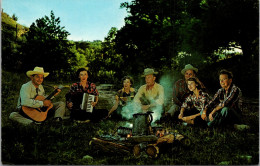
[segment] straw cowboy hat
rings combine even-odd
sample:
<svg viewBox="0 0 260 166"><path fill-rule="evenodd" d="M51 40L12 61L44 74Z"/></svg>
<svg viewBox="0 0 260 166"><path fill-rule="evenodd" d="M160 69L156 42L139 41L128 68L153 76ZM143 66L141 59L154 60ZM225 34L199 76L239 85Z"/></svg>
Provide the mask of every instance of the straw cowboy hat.
<svg viewBox="0 0 260 166"><path fill-rule="evenodd" d="M154 74L158 74L158 72L155 72L154 69L149 68L145 68L147 69L144 69L144 73L143 73L142 77L145 77L147 75Z"/></svg>
<svg viewBox="0 0 260 166"><path fill-rule="evenodd" d="M43 77L46 77L50 74L48 72L44 72L44 69L41 67L35 67L33 71L31 71L31 70L26 72L26 74L29 78L31 75L37 74L41 74L45 76Z"/></svg>
<svg viewBox="0 0 260 166"><path fill-rule="evenodd" d="M198 69L189 64L185 65L185 66L184 70L183 68L181 72L184 76L186 74L184 73L188 70L194 70L197 74L198 70Z"/></svg>

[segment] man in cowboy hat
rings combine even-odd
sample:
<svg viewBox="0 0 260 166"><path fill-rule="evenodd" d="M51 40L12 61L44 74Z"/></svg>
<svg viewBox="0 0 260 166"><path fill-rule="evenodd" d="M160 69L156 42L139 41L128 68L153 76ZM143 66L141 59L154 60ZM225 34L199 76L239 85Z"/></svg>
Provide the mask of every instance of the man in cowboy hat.
<svg viewBox="0 0 260 166"><path fill-rule="evenodd" d="M189 95L191 93L188 88L187 84L187 80L192 77L196 77L196 73L198 72L198 69L194 67L190 64L186 64L184 69L181 70L181 72L184 76L184 78L177 81L175 83L173 87L173 104L171 108L170 108L168 112L166 112L166 116L173 116L176 121L178 118L178 114L180 110L182 104ZM201 81L200 83L201 89L205 91L205 87Z"/></svg>
<svg viewBox="0 0 260 166"><path fill-rule="evenodd" d="M45 93L44 89L42 85L43 79L49 75L49 73L43 71L45 70L41 67L35 67L33 71L27 71L26 75L32 80L28 82L24 84L23 84L20 90L20 95L18 101L17 108L20 112L12 112L9 117L10 119L25 125L28 125L34 122L36 122L35 121L25 114L22 110L22 106L24 106L37 109L43 107L48 107L53 106L52 110L54 110L54 117L56 121L60 121L64 117L65 111L65 103L60 101L60 102L53 103L49 100L45 100ZM56 96L60 91L60 89L57 89L58 92L53 96ZM37 100L35 99L37 96ZM36 111L38 110L33 110Z"/></svg>
<svg viewBox="0 0 260 166"><path fill-rule="evenodd" d="M155 72L154 69L148 68L146 68L143 73L142 77L145 77L145 80L146 84L140 87L134 99L134 102L141 108L143 112L151 111L155 113L153 113L154 120L156 120L160 118L163 110L164 98L164 87L154 81L157 79L155 75L159 73L157 72Z"/></svg>

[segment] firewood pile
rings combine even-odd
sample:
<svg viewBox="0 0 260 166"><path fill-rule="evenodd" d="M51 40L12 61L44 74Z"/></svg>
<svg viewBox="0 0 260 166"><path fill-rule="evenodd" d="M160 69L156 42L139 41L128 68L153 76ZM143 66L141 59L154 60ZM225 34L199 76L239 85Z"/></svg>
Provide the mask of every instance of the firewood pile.
<svg viewBox="0 0 260 166"><path fill-rule="evenodd" d="M176 131L169 131L161 127L153 127L149 126L149 134L145 135L133 135L132 133L133 129L125 127L119 127L114 135L100 135L97 139L97 137L92 138L89 144L96 150L100 150L104 152L119 154L126 155L133 155L140 158L141 152L145 152L149 157L153 158L157 158L160 153L160 149L163 144L172 144L177 142L184 146L190 146L191 142L190 139L180 134Z"/></svg>

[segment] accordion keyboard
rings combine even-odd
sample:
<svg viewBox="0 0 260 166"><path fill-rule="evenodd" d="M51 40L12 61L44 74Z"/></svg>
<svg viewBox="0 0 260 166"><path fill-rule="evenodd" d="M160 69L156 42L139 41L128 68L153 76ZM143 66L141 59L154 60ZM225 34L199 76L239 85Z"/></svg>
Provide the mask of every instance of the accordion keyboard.
<svg viewBox="0 0 260 166"><path fill-rule="evenodd" d="M95 96L93 95L89 95L91 94L84 93L83 96L82 100L81 109L87 111L85 112L90 112L91 114L93 110L93 106L91 104L94 100Z"/></svg>

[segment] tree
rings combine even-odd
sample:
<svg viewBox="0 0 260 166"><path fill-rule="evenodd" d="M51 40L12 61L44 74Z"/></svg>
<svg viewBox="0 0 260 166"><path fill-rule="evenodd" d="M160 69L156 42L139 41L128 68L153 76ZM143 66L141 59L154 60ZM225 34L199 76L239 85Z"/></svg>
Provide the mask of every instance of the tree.
<svg viewBox="0 0 260 166"><path fill-rule="evenodd" d="M197 1L186 7L186 14L185 12L182 19L183 23L180 28L178 33L182 39L180 43L181 45L181 50L194 55L195 54L200 58L208 59L212 59L213 63L217 58L214 52L220 48L225 49L229 49L231 42L233 46L241 46L243 51L243 55L246 59L250 59L250 57L258 57L258 44L259 24L258 1L254 0L247 0L249 1L239 0L228 1L222 0L205 0L201 1Z"/></svg>
<svg viewBox="0 0 260 166"><path fill-rule="evenodd" d="M135 64L133 68L133 64L127 65L130 70L134 73L141 73L144 67L151 67L155 68L159 70L166 67L168 69L175 66L173 59L177 55L178 47L178 43L177 26L180 21L179 20L182 7L181 1L174 1L156 0L146 1L136 0L129 3L127 2L120 5L126 8L132 14L125 18L126 25L118 31L116 39L116 43L118 52L122 54L127 60L126 62L131 62Z"/></svg>
<svg viewBox="0 0 260 166"><path fill-rule="evenodd" d="M14 21L18 21L18 17L14 14L13 13L12 18Z"/></svg>
<svg viewBox="0 0 260 166"><path fill-rule="evenodd" d="M102 44L102 55L103 53L105 71L104 72L106 76L107 77L111 80L112 80L115 78L120 78L128 71L120 70L122 69L123 59L122 55L117 53L115 47L115 40L117 32L117 28L113 27L112 27L105 38L103 43ZM113 80L115 81L117 81L118 80Z"/></svg>
<svg viewBox="0 0 260 166"><path fill-rule="evenodd" d="M99 78L99 71L103 69L100 68L104 68L104 61L102 51L102 41L98 40L94 40L94 41L89 43L89 48L86 49L86 59L88 62L87 67L89 68L89 72L91 75L90 79L94 82L97 82L103 79Z"/></svg>
<svg viewBox="0 0 260 166"><path fill-rule="evenodd" d="M203 14L201 18L203 24L205 36L208 37L204 40L205 46L212 49L216 49L216 47L224 46L228 46L229 42L235 42L242 47L243 54L247 59L253 56L258 58L259 49L258 51L259 29L259 2L256 0L236 0L230 1L220 0L216 1L212 0L208 0L201 4L203 9Z"/></svg>
<svg viewBox="0 0 260 166"><path fill-rule="evenodd" d="M51 72L53 76L57 76L60 74L64 74L70 72L76 64L71 64L72 61L75 62L76 57L75 52L71 51L72 47L73 47L74 43L68 42L67 37L70 33L65 30L65 28L60 26L60 18L55 18L54 12L51 10L50 18L47 16L38 19L30 26L29 31L26 35L27 41L24 45L23 50L22 49L24 59L23 64L25 70L31 69L35 66L43 66L46 70Z"/></svg>
<svg viewBox="0 0 260 166"><path fill-rule="evenodd" d="M117 51L124 57L125 61L134 63L135 68L131 68L132 64L128 65L130 70L134 73L142 71L144 67L151 66L158 69L165 68L178 68L178 66L182 66L186 63L192 63L198 65L211 61L215 62L217 57L214 52L221 47L228 48L231 42L241 46L243 51L244 57L254 57L258 58L259 46L258 48L259 24L258 0L235 0L231 1L219 0L192 0L188 1L182 0L153 0L147 1L135 0L130 3L126 2L120 5L124 8L131 14L125 20L126 25L118 31L115 39ZM180 54L185 57L180 59Z"/></svg>

